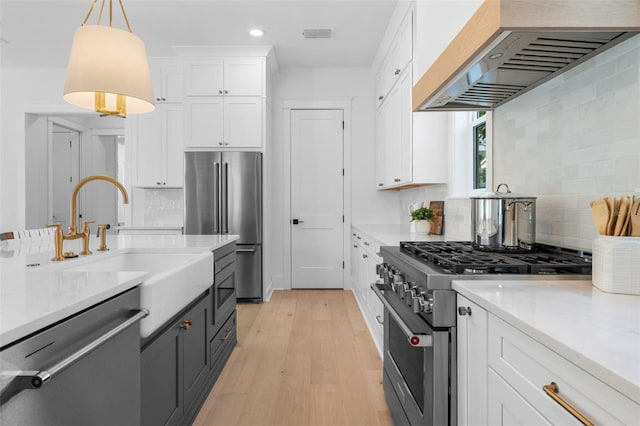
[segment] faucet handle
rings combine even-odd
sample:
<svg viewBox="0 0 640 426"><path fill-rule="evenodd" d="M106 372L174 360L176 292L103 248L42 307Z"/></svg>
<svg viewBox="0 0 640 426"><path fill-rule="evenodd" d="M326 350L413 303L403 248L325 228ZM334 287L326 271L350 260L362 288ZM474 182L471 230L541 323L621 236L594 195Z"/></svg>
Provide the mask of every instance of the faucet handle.
<svg viewBox="0 0 640 426"><path fill-rule="evenodd" d="M95 223L95 221L90 221L87 220L83 221L83 229L82 233L83 247L82 251L78 254L83 255L91 255L92 253L89 248L90 234L90 230L89 226L91 223Z"/></svg>
<svg viewBox="0 0 640 426"><path fill-rule="evenodd" d="M52 227L56 228L53 236L54 240L55 256L50 260L55 261L63 261L64 259L62 252L63 240L62 223L56 223L54 224L46 224L45 227Z"/></svg>

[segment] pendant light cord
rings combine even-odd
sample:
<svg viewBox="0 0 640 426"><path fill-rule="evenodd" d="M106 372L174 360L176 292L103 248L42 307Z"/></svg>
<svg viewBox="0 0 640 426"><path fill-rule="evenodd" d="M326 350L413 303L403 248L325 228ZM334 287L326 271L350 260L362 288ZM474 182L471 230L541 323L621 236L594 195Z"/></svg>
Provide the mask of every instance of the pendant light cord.
<svg viewBox="0 0 640 426"><path fill-rule="evenodd" d="M123 15L128 30L131 34L132 31L124 5L122 0L119 0L119 2ZM89 10L83 21L81 25L85 26L97 3L97 0L93 0ZM114 0L109 0L109 27L112 27L113 12L112 1ZM102 0L100 11L98 17L97 24L99 25L101 20L105 4L105 0Z"/></svg>

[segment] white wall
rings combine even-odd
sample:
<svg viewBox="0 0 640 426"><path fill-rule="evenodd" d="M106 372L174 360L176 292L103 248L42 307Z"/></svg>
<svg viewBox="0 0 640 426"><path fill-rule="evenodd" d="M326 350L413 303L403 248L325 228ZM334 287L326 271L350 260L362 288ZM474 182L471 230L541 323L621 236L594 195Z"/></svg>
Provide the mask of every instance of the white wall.
<svg viewBox="0 0 640 426"><path fill-rule="evenodd" d="M278 288L289 273L284 267L284 251L289 242L284 240L283 217L289 217L284 208L286 199L289 195L289 189L284 184L284 160L285 148L283 138L284 132L283 101L299 100L310 101L326 100L337 101L351 101L352 108L351 149L352 162L351 166L352 222L357 223L395 223L397 219L397 193L375 190L375 131L373 89L373 72L368 68L319 69L309 68L280 69L273 77L273 136L270 148L272 164L270 180L271 184L270 193L272 209L271 216L273 220L264 226L271 227L271 245L266 249L270 251L274 287Z"/></svg>
<svg viewBox="0 0 640 426"><path fill-rule="evenodd" d="M0 208L0 230L4 231L20 229L24 229L25 225L25 112L40 113L44 112L67 113L78 113L78 108L65 103L62 99L62 91L66 69L60 68L3 68L0 82L2 89L0 120L2 124L0 131L0 197L2 201Z"/></svg>
<svg viewBox="0 0 640 426"><path fill-rule="evenodd" d="M600 197L628 195L640 189L640 35L632 38L495 110L494 115L494 183L507 182L514 192L538 196L537 205L537 241L590 251L593 239L598 235L591 219L589 201Z"/></svg>
<svg viewBox="0 0 640 426"><path fill-rule="evenodd" d="M30 173L25 174L25 194L28 192L31 196L25 199L25 228L42 228L49 220L48 207L49 191L48 142L47 138L48 132L48 122L46 117L36 115L28 114L25 119L26 135L28 136L25 140L25 156L32 167L30 167ZM1 225L0 229L5 229Z"/></svg>

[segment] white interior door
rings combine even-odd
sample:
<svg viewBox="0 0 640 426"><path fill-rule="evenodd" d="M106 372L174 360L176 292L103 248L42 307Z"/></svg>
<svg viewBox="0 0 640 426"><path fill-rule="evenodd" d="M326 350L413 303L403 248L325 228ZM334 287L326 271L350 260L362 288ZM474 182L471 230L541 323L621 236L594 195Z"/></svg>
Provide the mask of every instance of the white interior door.
<svg viewBox="0 0 640 426"><path fill-rule="evenodd" d="M291 110L291 242L292 288L343 288L343 229L344 225L343 184L343 146L344 140L343 119L343 110Z"/></svg>
<svg viewBox="0 0 640 426"><path fill-rule="evenodd" d="M118 207L121 196L119 190L110 183L98 180L89 183L83 187L80 193L81 200L79 213L83 220L95 221L91 228L95 232L98 224L109 224L113 228L110 232L115 232L115 228L118 224ZM82 177L100 174L117 178L118 174L117 166L118 140L118 135L93 135L90 139L83 143L82 158ZM82 225L79 219L78 226Z"/></svg>
<svg viewBox="0 0 640 426"><path fill-rule="evenodd" d="M54 125L52 136L52 214L51 223L61 223L66 233L69 225L70 209L70 200L73 189L79 180L79 132L67 129Z"/></svg>

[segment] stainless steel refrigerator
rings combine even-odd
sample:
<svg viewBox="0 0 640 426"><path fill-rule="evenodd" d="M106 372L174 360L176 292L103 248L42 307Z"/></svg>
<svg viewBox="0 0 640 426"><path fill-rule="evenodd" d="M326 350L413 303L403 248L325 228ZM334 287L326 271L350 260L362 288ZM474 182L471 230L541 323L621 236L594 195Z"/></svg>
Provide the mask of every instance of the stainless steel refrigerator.
<svg viewBox="0 0 640 426"><path fill-rule="evenodd" d="M185 152L185 209L184 234L238 234L236 253L236 293L239 300L262 302L262 152Z"/></svg>

